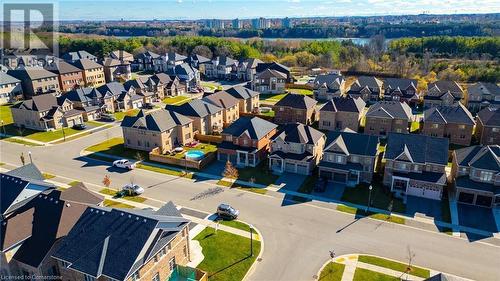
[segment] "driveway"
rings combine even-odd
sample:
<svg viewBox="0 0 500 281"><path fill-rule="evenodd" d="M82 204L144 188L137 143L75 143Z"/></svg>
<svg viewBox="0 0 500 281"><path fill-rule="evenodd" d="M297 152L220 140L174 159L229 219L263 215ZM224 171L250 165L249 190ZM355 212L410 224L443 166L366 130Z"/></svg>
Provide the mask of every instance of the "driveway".
<svg viewBox="0 0 500 281"><path fill-rule="evenodd" d="M440 201L436 200L408 195L406 205L406 213L411 216L424 216L433 218L436 220L441 220L442 216L441 203Z"/></svg>
<svg viewBox="0 0 500 281"><path fill-rule="evenodd" d="M333 182L328 182L326 187L325 192L317 192L313 191L312 194L316 196L320 196L329 198L335 200L340 201L344 192L345 188L350 188L345 186L345 184Z"/></svg>
<svg viewBox="0 0 500 281"><path fill-rule="evenodd" d="M492 209L476 206L458 203L458 214L459 224L463 226L472 227L488 231L494 232L498 231Z"/></svg>
<svg viewBox="0 0 500 281"><path fill-rule="evenodd" d="M307 176L291 173L284 173L276 180L275 185L276 185L280 186L282 190L283 189L291 191L298 191L298 190Z"/></svg>

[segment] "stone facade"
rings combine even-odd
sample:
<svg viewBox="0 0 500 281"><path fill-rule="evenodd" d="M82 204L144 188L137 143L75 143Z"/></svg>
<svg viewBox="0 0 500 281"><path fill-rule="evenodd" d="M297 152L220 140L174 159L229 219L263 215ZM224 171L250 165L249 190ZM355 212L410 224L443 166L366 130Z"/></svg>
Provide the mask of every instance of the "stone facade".
<svg viewBox="0 0 500 281"><path fill-rule="evenodd" d="M159 147L163 153L170 151L179 145L189 143L194 140L193 123L191 123L183 126L178 125L172 129L163 132L151 131L127 127L123 127L124 147L134 149L150 152L154 147Z"/></svg>
<svg viewBox="0 0 500 281"><path fill-rule="evenodd" d="M446 137L450 139L450 143L460 145L466 146L470 145L474 126L472 125L460 124L456 124L452 123L442 124L430 122L424 122L423 127L422 134L434 137Z"/></svg>
<svg viewBox="0 0 500 281"><path fill-rule="evenodd" d="M365 134L374 135L384 136L390 132L405 133L409 133L409 120L401 119L390 119L386 118L368 117L367 115L366 119L364 131Z"/></svg>
<svg viewBox="0 0 500 281"><path fill-rule="evenodd" d="M346 112L340 111L336 112L326 111L320 111L319 118L319 130L342 130L348 128L354 131L358 131L359 127L359 123L361 119L362 115L356 112Z"/></svg>
<svg viewBox="0 0 500 281"><path fill-rule="evenodd" d="M274 109L275 115L274 122L278 124L286 124L298 122L306 125L310 125L316 121L316 108L302 109L283 106L275 106Z"/></svg>

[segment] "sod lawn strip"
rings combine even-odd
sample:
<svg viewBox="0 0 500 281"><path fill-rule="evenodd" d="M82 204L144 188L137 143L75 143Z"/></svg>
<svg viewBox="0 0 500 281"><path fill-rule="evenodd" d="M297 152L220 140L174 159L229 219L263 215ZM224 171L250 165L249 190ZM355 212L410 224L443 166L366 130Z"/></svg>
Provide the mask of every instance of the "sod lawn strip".
<svg viewBox="0 0 500 281"><path fill-rule="evenodd" d="M377 257L362 255L358 256L358 261L390 269L401 272L407 272L408 265L403 263L398 262ZM423 278L430 278L430 271L426 269L420 268L415 266L411 266L410 270L408 272L411 275Z"/></svg>

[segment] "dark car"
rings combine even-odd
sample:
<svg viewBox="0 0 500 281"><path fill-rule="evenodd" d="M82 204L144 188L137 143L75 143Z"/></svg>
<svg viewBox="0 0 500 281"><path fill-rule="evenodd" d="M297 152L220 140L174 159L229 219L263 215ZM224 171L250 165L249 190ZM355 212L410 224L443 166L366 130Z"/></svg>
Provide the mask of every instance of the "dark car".
<svg viewBox="0 0 500 281"><path fill-rule="evenodd" d="M83 123L79 124L76 124L72 126L73 129L78 130L84 130L88 127L84 124Z"/></svg>
<svg viewBox="0 0 500 281"><path fill-rule="evenodd" d="M239 213L240 212L227 204L220 204L217 209L217 215L222 218L229 219L235 219L238 217Z"/></svg>
<svg viewBox="0 0 500 281"><path fill-rule="evenodd" d="M113 122L116 121L115 117L113 115L107 114L102 114L100 119L103 121Z"/></svg>
<svg viewBox="0 0 500 281"><path fill-rule="evenodd" d="M153 109L154 107L155 106L151 103L144 103L142 106L143 109Z"/></svg>

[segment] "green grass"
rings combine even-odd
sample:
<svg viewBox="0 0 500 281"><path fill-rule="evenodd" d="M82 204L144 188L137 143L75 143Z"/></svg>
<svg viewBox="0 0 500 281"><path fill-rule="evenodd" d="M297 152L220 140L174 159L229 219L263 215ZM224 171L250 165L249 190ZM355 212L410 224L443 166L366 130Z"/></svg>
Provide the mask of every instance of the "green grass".
<svg viewBox="0 0 500 281"><path fill-rule="evenodd" d="M198 266L198 268L208 273L208 277L210 281L237 281L242 280L246 273L254 262L260 251L261 245L259 241L253 241L253 256L250 256L250 238L244 237L219 230L215 233L215 229L207 227L199 234L194 239L200 243L204 257L203 261Z"/></svg>
<svg viewBox="0 0 500 281"><path fill-rule="evenodd" d="M352 214L357 214L358 210L357 208L352 207L344 205L337 205L336 210L347 213Z"/></svg>
<svg viewBox="0 0 500 281"><path fill-rule="evenodd" d="M147 170L151 171L165 174L175 176L182 176L186 178L191 179L193 178L193 174L191 173L189 173L186 175L182 172L181 171L171 170L167 168L163 168L149 165L140 163L142 164L136 164L136 168Z"/></svg>
<svg viewBox="0 0 500 281"><path fill-rule="evenodd" d="M117 196L117 198L128 200L133 202L142 203L146 201L146 198L138 196L122 196L115 190L107 188L105 188L101 190L100 189L99 193L112 196Z"/></svg>
<svg viewBox="0 0 500 281"><path fill-rule="evenodd" d="M250 229L249 225L240 221L234 220L226 221L228 220L220 220L220 224L230 227L249 232L250 230ZM257 233L254 228L252 231L253 233Z"/></svg>
<svg viewBox="0 0 500 281"><path fill-rule="evenodd" d="M176 96L172 97L168 97L162 100L162 102L168 105L180 105L187 102L191 100L189 97L183 96Z"/></svg>
<svg viewBox="0 0 500 281"><path fill-rule="evenodd" d="M280 94L261 94L260 93L259 98L261 101L270 102L277 102L286 96L286 94L284 93Z"/></svg>
<svg viewBox="0 0 500 281"><path fill-rule="evenodd" d="M267 189L263 188L248 187L242 186L240 187L235 187L239 190L241 190L255 193L260 194L262 195L267 193Z"/></svg>
<svg viewBox="0 0 500 281"><path fill-rule="evenodd" d="M275 115L275 111L271 110L267 111L269 112L260 112L259 114L263 116L274 117Z"/></svg>
<svg viewBox="0 0 500 281"><path fill-rule="evenodd" d="M361 255L358 257L358 261L390 269L401 272L406 272L408 268L408 265L403 263L393 261L377 257ZM430 272L429 270L413 266L411 266L409 274L419 277L424 278L430 278Z"/></svg>
<svg viewBox="0 0 500 281"><path fill-rule="evenodd" d="M392 203L392 211L402 213L404 213L406 208L404 204L401 199L394 198L390 191L386 190L381 184L377 183L372 183L373 187L371 197L371 206L380 209L389 210ZM353 188L346 188L342 196L341 200L343 201L365 206L368 204L369 190L368 188L369 184L362 183Z"/></svg>
<svg viewBox="0 0 500 281"><path fill-rule="evenodd" d="M119 121L123 120L125 116L136 116L139 111L139 109L133 109L131 110L119 112L116 112L113 114L116 120Z"/></svg>
<svg viewBox="0 0 500 281"><path fill-rule="evenodd" d="M293 93L305 95L313 95L313 91L308 89L291 88L287 88L287 90L291 93Z"/></svg>
<svg viewBox="0 0 500 281"><path fill-rule="evenodd" d="M386 214L368 212L368 213L364 210L360 210L356 208L348 206L342 205L338 205L336 209L336 210L347 213L352 214L359 216L368 217L374 219L390 222L398 224L405 224L405 219L400 217L386 215Z"/></svg>
<svg viewBox="0 0 500 281"><path fill-rule="evenodd" d="M4 121L3 122L3 125L8 125L13 123L13 119L10 107L12 106L11 104L7 104L5 105L1 105L0 108L0 120Z"/></svg>
<svg viewBox="0 0 500 281"><path fill-rule="evenodd" d="M373 271L361 268L356 268L354 275L353 281L400 281L400 279L396 277Z"/></svg>
<svg viewBox="0 0 500 281"><path fill-rule="evenodd" d="M148 152L140 151L132 149L128 149L124 147L124 142L123 138L118 137L116 138L112 138L108 140L86 148L85 150L93 152L97 152L117 156L132 159L137 159L138 154L140 154L141 158L144 160L148 159Z"/></svg>
<svg viewBox="0 0 500 281"><path fill-rule="evenodd" d="M255 167L247 167L238 169L239 175L238 179L244 181L251 181L252 177L255 181L255 183L261 184L266 186L274 183L279 177L278 175L274 175L268 168L267 161L263 161Z"/></svg>
<svg viewBox="0 0 500 281"><path fill-rule="evenodd" d="M318 177L316 176L310 175L312 176L307 176L303 183L301 185L298 190L298 192L310 194L313 190L315 186L318 179Z"/></svg>
<svg viewBox="0 0 500 281"><path fill-rule="evenodd" d="M345 265L343 264L336 263L330 262L325 266L321 272L319 277L318 280L323 281L340 281L342 278L345 267Z"/></svg>
<svg viewBox="0 0 500 281"><path fill-rule="evenodd" d="M3 138L2 140L10 142L15 143L21 144L29 146L43 146L40 144L38 144L23 140L14 138Z"/></svg>
<svg viewBox="0 0 500 281"><path fill-rule="evenodd" d="M79 183L81 182L79 181L75 181L77 180L73 181L67 184L70 186L74 186L78 184Z"/></svg>
<svg viewBox="0 0 500 281"><path fill-rule="evenodd" d="M106 199L105 199L103 204L104 204L105 207L116 208L134 208L134 206L127 204L112 200Z"/></svg>
<svg viewBox="0 0 500 281"><path fill-rule="evenodd" d="M418 132L420 129L420 123L415 121L412 121L411 123L410 132Z"/></svg>
<svg viewBox="0 0 500 281"><path fill-rule="evenodd" d="M206 81L201 81L201 83L200 83L203 88L207 88L212 91L214 91L218 89L220 89L222 88L220 84Z"/></svg>
<svg viewBox="0 0 500 281"><path fill-rule="evenodd" d="M2 166L6 164L2 162L1 163L0 161L0 166Z"/></svg>
<svg viewBox="0 0 500 281"><path fill-rule="evenodd" d="M45 180L46 179L51 179L55 177L55 175L48 173L42 173L42 174Z"/></svg>
<svg viewBox="0 0 500 281"><path fill-rule="evenodd" d="M233 183L228 181L223 180L219 180L216 184L221 186L228 187L232 187L233 185Z"/></svg>

